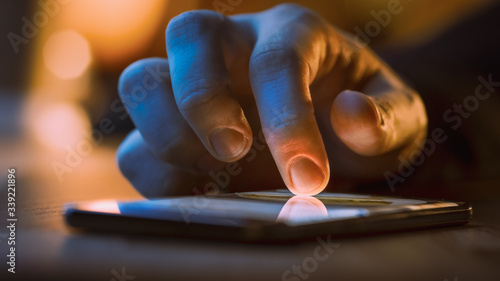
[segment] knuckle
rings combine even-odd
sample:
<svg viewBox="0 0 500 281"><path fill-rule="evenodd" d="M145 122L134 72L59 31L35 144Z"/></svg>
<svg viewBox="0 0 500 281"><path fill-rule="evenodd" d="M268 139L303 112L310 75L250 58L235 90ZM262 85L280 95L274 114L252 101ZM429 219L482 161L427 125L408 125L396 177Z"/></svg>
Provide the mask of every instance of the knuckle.
<svg viewBox="0 0 500 281"><path fill-rule="evenodd" d="M278 134L291 128L297 128L303 125L304 121L303 114L298 114L296 111L286 110L275 114L266 127L266 131L272 135Z"/></svg>
<svg viewBox="0 0 500 281"><path fill-rule="evenodd" d="M186 28L190 27L193 25L202 25L203 23L210 24L210 20L208 19L207 15L196 10L197 11L188 11L180 14L171 19L167 27L167 33L177 32L184 32Z"/></svg>
<svg viewBox="0 0 500 281"><path fill-rule="evenodd" d="M222 92L223 88L227 86L226 82L219 79L212 79L204 77L197 77L185 81L183 86L182 86L180 99L178 101L178 106L179 110L184 111L188 111L199 108L207 103L211 100L216 97L217 94Z"/></svg>
<svg viewBox="0 0 500 281"><path fill-rule="evenodd" d="M250 62L250 73L253 78L265 77L269 77L277 72L287 69L297 69L301 67L305 61L299 47L295 45L287 45L280 43L274 43L270 42L265 44L261 47L253 52Z"/></svg>
<svg viewBox="0 0 500 281"><path fill-rule="evenodd" d="M291 59L296 60L300 59L301 55L298 47L294 45L287 45L283 43L277 42L270 42L265 44L261 47L259 49L255 50L252 56L253 63L258 64L262 64L268 62L271 64L285 60L287 61Z"/></svg>
<svg viewBox="0 0 500 281"><path fill-rule="evenodd" d="M129 65L121 74L119 79L118 88L119 95L122 100L125 101L132 96L141 96L141 94L165 82L170 83L170 73L167 60L155 58L148 58L139 60Z"/></svg>
<svg viewBox="0 0 500 281"><path fill-rule="evenodd" d="M297 11L294 15L294 21L297 22L311 26L315 26L316 24L321 23L323 22L321 17L313 11L309 9L301 8L303 9L297 10Z"/></svg>
<svg viewBox="0 0 500 281"><path fill-rule="evenodd" d="M223 15L214 11L204 10L196 10L194 11L187 11L171 19L166 28L166 34L167 48L170 49L180 45L192 42L198 39L198 36L193 35L199 33L204 33L217 28L224 17Z"/></svg>
<svg viewBox="0 0 500 281"><path fill-rule="evenodd" d="M314 24L322 22L321 17L313 11L300 5L291 3L284 3L273 7L273 11L278 14L284 16L286 24Z"/></svg>

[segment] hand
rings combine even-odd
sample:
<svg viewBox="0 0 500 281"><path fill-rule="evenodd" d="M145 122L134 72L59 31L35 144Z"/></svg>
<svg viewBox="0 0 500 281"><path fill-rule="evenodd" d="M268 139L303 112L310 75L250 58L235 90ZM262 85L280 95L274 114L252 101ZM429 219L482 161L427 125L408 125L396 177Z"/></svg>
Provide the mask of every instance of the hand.
<svg viewBox="0 0 500 281"><path fill-rule="evenodd" d="M230 180L232 189L265 189L281 187L284 182L293 193L301 195L314 195L325 189L331 178L364 181L382 177L384 171L394 169L398 163L398 157L416 150L426 135L427 119L424 106L418 94L406 85L381 61L368 49L356 45L350 36L335 28L311 11L296 5L284 4L259 13L238 15L227 17L212 11L203 10L186 12L171 20L166 30L167 59L153 58L137 61L124 70L119 80L119 93L137 129L126 138L118 150L118 163L122 172L140 192L147 196L154 196L189 193L195 188L212 179L224 189L228 184L227 176L217 179L217 171L230 168L225 163L249 157L238 166L231 166L243 180Z"/></svg>

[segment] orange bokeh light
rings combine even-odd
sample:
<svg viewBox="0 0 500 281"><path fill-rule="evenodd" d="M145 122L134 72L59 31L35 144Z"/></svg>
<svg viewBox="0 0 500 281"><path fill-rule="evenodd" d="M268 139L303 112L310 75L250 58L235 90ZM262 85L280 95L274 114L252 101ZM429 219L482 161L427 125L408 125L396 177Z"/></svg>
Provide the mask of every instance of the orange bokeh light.
<svg viewBox="0 0 500 281"><path fill-rule="evenodd" d="M27 125L34 140L45 148L60 151L64 150L68 146L73 147L85 137L82 132L90 130L90 123L83 109L76 104L66 103L39 103L33 102L26 110Z"/></svg>
<svg viewBox="0 0 500 281"><path fill-rule="evenodd" d="M66 6L62 21L65 26L69 26L82 33L91 43L93 54L98 57L100 62L105 63L114 63L135 54L140 51L148 47L148 43L153 37L158 35L158 29L161 25L166 8L169 1L159 0L146 0L142 1L130 0L86 0L84 1L76 1Z"/></svg>
<svg viewBox="0 0 500 281"><path fill-rule="evenodd" d="M43 57L45 65L56 77L63 79L70 79L75 78L81 75L89 65L91 61L91 55L89 43L82 35L72 30L68 30L66 31L58 32L51 35L43 47Z"/></svg>

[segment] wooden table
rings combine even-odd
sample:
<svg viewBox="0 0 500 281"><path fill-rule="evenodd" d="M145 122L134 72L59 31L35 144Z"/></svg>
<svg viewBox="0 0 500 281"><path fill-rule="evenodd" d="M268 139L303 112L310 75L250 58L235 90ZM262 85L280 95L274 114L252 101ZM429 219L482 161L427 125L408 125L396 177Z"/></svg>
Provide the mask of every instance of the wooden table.
<svg viewBox="0 0 500 281"><path fill-rule="evenodd" d="M1 152L16 165L19 177L17 192L19 221L17 231L16 278L11 274L7 275L5 263L2 261L1 280L237 280L442 280L500 280L500 221L499 214L500 182L476 182L454 183L439 186L423 185L418 188L399 187L394 194L387 190L378 190L377 192L398 195L409 195L469 201L474 207L474 217L467 226L426 230L394 234L334 240L338 247L333 250L324 261L311 262L310 258L319 244L316 240L292 245L258 245L145 236L134 236L114 234L80 233L67 228L62 220L60 208L63 203L71 201L112 198L119 199L141 198L121 176L114 161L114 146L96 148L83 162L70 173L66 174L62 182L58 181L50 165L59 156L26 148L26 143L12 142L2 146ZM6 258L5 228L1 229L0 243L2 257ZM308 271L302 269L301 273L284 275L286 271L305 264ZM2 182L6 174L2 165ZM0 198L6 198L4 188Z"/></svg>

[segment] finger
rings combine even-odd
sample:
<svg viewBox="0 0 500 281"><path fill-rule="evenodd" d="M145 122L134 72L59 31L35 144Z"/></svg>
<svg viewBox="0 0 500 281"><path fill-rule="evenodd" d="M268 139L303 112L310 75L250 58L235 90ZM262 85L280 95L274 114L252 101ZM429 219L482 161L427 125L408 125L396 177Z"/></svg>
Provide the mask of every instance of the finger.
<svg viewBox="0 0 500 281"><path fill-rule="evenodd" d="M193 177L180 169L156 158L148 148L141 135L138 130L133 130L126 138L117 150L117 159L118 165L122 173L137 190L145 197L155 197L181 195L185 195L190 193L189 187L193 185Z"/></svg>
<svg viewBox="0 0 500 281"><path fill-rule="evenodd" d="M225 18L217 13L209 11L194 11L184 13L171 20L166 31L167 52L172 76L172 86L176 102L181 113L209 152L216 158L222 161L231 162L240 159L247 153L251 146L252 134L251 129L237 100L231 96L229 85L230 81L224 57L221 41L221 27Z"/></svg>
<svg viewBox="0 0 500 281"><path fill-rule="evenodd" d="M160 58L151 58L138 61L132 64L123 71L119 81L119 90L120 96L133 121L152 153L158 158L193 173L207 172L218 167L222 163L212 158L179 112L172 93L168 60Z"/></svg>
<svg viewBox="0 0 500 281"><path fill-rule="evenodd" d="M258 27L259 35L250 60L250 79L266 140L283 179L290 191L299 195L314 195L322 191L327 185L330 175L328 160L320 132L317 125L309 89L309 85L318 69L319 55L323 53L317 30L300 23L314 21L314 16L300 10L298 17L304 17L305 21L297 20L297 24L291 23L281 23L289 26ZM275 14L264 13L261 17L270 17L258 22L266 22L272 25ZM287 11L286 7L278 7L285 12L297 12L297 8Z"/></svg>
<svg viewBox="0 0 500 281"><path fill-rule="evenodd" d="M336 97L331 110L331 120L333 129L341 140L350 148L359 154L367 156L373 156L382 154L398 148L416 139L419 140L425 137L427 125L427 119L423 102L417 93L402 83L385 65L373 76L361 92L347 90L342 92Z"/></svg>

